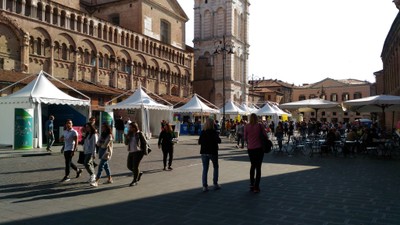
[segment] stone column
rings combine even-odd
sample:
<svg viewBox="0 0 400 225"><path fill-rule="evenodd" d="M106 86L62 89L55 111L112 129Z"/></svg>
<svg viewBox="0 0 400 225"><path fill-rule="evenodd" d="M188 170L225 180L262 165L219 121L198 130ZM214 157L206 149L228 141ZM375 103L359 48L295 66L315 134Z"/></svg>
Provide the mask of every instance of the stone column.
<svg viewBox="0 0 400 225"><path fill-rule="evenodd" d="M159 68L155 71L157 71L157 78L156 85L155 89L156 87L155 93L159 95L160 93L161 76L161 69Z"/></svg>
<svg viewBox="0 0 400 225"><path fill-rule="evenodd" d="M74 81L78 81L79 79L78 74L79 76L79 63L78 63L80 58L80 54L78 50L76 49L75 48L74 57L74 63L73 78Z"/></svg>
<svg viewBox="0 0 400 225"><path fill-rule="evenodd" d="M65 20L65 27L66 29L70 29L70 14L68 13L66 13Z"/></svg>
<svg viewBox="0 0 400 225"><path fill-rule="evenodd" d="M129 78L130 84L130 88L129 86L130 90L133 90L134 84L133 86L133 82L134 70L135 68L131 62L130 68L131 66L131 72Z"/></svg>
<svg viewBox="0 0 400 225"><path fill-rule="evenodd" d="M12 7L11 12L16 13L16 0L13 0L12 3Z"/></svg>
<svg viewBox="0 0 400 225"><path fill-rule="evenodd" d="M98 84L99 82L99 54L96 54L95 60L96 58L95 64L95 68L94 75L95 83Z"/></svg>
<svg viewBox="0 0 400 225"><path fill-rule="evenodd" d="M26 2L27 1L23 0L21 2L21 15L25 15L25 12Z"/></svg>
<svg viewBox="0 0 400 225"><path fill-rule="evenodd" d="M49 23L52 24L53 24L53 8L51 8L49 12ZM45 13L46 15L46 12Z"/></svg>
<svg viewBox="0 0 400 225"><path fill-rule="evenodd" d="M50 48L50 59L49 68L49 72L52 76L53 74L54 58L54 43L51 43Z"/></svg>
<svg viewBox="0 0 400 225"><path fill-rule="evenodd" d="M23 39L21 47L21 64L20 68L21 72L24 72L29 73L29 37L29 33L25 33Z"/></svg>

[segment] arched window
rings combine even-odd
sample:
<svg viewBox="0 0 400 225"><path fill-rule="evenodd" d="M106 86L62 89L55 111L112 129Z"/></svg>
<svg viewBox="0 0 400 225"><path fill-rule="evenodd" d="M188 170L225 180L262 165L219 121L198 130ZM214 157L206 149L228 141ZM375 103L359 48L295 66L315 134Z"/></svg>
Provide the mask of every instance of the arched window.
<svg viewBox="0 0 400 225"><path fill-rule="evenodd" d="M338 95L336 93L332 93L330 97L330 101L337 102L338 100Z"/></svg>
<svg viewBox="0 0 400 225"><path fill-rule="evenodd" d="M346 101L351 99L350 98L349 93L346 92L342 94L342 101Z"/></svg>
<svg viewBox="0 0 400 225"><path fill-rule="evenodd" d="M160 41L163 43L170 44L171 42L171 37L170 39L171 33L171 26L169 22L165 20L161 20L160 25Z"/></svg>
<svg viewBox="0 0 400 225"><path fill-rule="evenodd" d="M100 53L98 61L99 63L99 68L103 68L103 57Z"/></svg>
<svg viewBox="0 0 400 225"><path fill-rule="evenodd" d="M303 100L307 100L306 99L305 95L300 95L299 97L299 101Z"/></svg>
<svg viewBox="0 0 400 225"><path fill-rule="evenodd" d="M362 94L359 92L355 92L353 95L353 99L357 99L362 98Z"/></svg>

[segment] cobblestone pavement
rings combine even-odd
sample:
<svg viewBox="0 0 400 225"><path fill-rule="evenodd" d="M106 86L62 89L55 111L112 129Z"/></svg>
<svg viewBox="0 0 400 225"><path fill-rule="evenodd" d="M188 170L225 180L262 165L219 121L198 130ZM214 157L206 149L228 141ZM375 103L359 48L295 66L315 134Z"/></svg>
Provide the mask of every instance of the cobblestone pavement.
<svg viewBox="0 0 400 225"><path fill-rule="evenodd" d="M78 178L66 183L59 183L64 174L63 157L56 146L51 155L42 150L25 153L0 149L0 224L155 224L225 225L278 224L318 224L391 225L400 224L400 160L363 157L349 158L329 156L315 156L311 158L299 155L289 157L283 154L272 153L265 156L262 171L261 192L257 195L248 191L248 180L249 162L246 151L237 148L225 138L220 146L220 183L223 189L205 193L201 192L201 176L202 168L196 136L181 136L180 141L175 147L175 157L172 171L162 171L162 162L161 151L156 148L156 139L151 140L153 152L143 160L141 167L144 174L138 186L132 187L128 186L132 178L126 167L126 148L121 144L115 144L115 153L110 162L114 180L114 184L101 184L96 188L91 188L87 182L89 177L86 171ZM209 169L209 181L211 182L212 167Z"/></svg>

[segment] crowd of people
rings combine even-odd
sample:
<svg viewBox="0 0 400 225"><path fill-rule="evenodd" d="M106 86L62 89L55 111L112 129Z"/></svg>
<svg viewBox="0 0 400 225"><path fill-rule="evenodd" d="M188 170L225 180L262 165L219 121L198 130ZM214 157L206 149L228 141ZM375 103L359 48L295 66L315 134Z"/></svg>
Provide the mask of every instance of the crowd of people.
<svg viewBox="0 0 400 225"><path fill-rule="evenodd" d="M262 139L276 138L279 150L281 150L285 140L290 141L296 131L299 136L304 138L317 135L326 139L325 145L330 149L334 148L336 142L344 138L352 145L344 145L343 155L360 151L368 145L372 144L373 140L379 138L382 132L375 123L368 127L353 123L336 123L312 121L306 122L280 121L276 124L272 121L259 121L259 117L254 113L249 116L249 121L243 119L239 121L225 120L225 133L222 133L221 124L216 120L208 118L201 130L198 141L203 168L201 180L203 192L209 191L208 176L210 161L213 167L213 190L221 189L218 180L219 173L218 152L221 141L220 135L227 135L231 132L235 133L237 143L236 148L246 148L250 163L249 178L250 192L260 193L261 168L264 155L262 148ZM144 173L140 169L140 163L144 156L148 154L150 150L147 140L136 122L123 122L121 117L118 117L117 139L114 139L111 126L107 123L102 123L100 133L95 126L96 118L92 116L84 126L82 132L83 164L90 177L89 182L90 186L97 187L104 169L107 179L104 184L111 184L113 181L109 162L113 152L113 142L124 143L127 147L127 167L132 173L133 178L129 186L136 186ZM83 171L71 159L78 150L78 132L74 130L72 120L68 119L65 124L64 132L60 139L64 144L62 149L65 161L65 174L61 182L66 182L70 180L70 172L71 168L76 171L76 178L80 177ZM163 155L163 170L172 170L174 147L176 135L172 126L166 121L162 121L157 144ZM52 114L46 124L46 132L48 139L47 151L51 151L54 140L53 125L54 117ZM96 157L100 160L97 170L95 161Z"/></svg>

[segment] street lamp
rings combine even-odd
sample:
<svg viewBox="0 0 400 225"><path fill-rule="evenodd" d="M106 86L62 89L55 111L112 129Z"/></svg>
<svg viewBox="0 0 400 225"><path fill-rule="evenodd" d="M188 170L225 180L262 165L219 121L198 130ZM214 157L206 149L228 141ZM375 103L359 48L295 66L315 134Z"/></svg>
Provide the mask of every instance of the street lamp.
<svg viewBox="0 0 400 225"><path fill-rule="evenodd" d="M226 58L226 54L232 54L234 53L233 50L234 47L232 43L227 41L226 42L225 35L223 35L223 39L218 41L217 43L218 43L214 52L214 56L215 55L222 53L223 60L222 62L223 64L222 71L223 99L223 114L221 132L223 134L225 134L225 105L226 101L225 92L225 70Z"/></svg>

